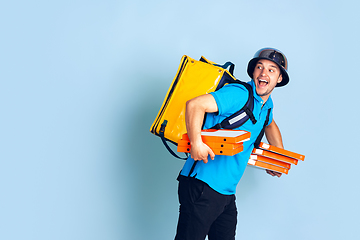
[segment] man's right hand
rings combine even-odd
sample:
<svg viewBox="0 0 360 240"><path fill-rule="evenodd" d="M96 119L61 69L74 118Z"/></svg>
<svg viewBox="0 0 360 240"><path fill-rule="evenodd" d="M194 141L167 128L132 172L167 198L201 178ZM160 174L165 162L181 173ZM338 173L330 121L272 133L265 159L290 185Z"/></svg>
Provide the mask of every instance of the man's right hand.
<svg viewBox="0 0 360 240"><path fill-rule="evenodd" d="M196 161L202 161L206 164L208 161L208 157L210 154L210 157L213 161L215 157L215 156L214 152L211 149L211 148L204 143L202 142L198 142L200 143L192 144L191 143L191 148L190 153L192 158Z"/></svg>

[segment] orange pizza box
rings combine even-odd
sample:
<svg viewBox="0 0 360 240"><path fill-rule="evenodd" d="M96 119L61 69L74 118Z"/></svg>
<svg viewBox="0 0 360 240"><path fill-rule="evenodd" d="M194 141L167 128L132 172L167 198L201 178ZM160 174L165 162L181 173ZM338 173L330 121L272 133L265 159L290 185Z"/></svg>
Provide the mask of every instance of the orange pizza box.
<svg viewBox="0 0 360 240"><path fill-rule="evenodd" d="M248 165L269 170L286 174L288 174L289 169L281 167L266 163L258 161L253 159L249 159L248 164Z"/></svg>
<svg viewBox="0 0 360 240"><path fill-rule="evenodd" d="M304 161L305 157L305 156L300 154L283 149L276 147L262 142L259 144L259 148L276 153L289 157Z"/></svg>
<svg viewBox="0 0 360 240"><path fill-rule="evenodd" d="M265 156L266 157L281 161L288 163L297 165L298 161L297 159L292 158L282 155L272 152L266 150L258 149L254 148L252 152L252 154L257 155Z"/></svg>
<svg viewBox="0 0 360 240"><path fill-rule="evenodd" d="M242 151L243 150L243 146L242 145L237 148L233 149L219 148L211 148L213 151L215 155L223 155L232 156ZM191 147L192 146L182 146L178 145L177 150L179 152L181 152L190 153Z"/></svg>
<svg viewBox="0 0 360 240"><path fill-rule="evenodd" d="M281 167L289 169L291 168L291 164L277 160L273 159L263 156L259 155L255 155L251 154L250 157L250 159L256 160L258 161L267 163Z"/></svg>
<svg viewBox="0 0 360 240"><path fill-rule="evenodd" d="M209 146L211 148L217 148L222 149L220 148L227 149L235 149L243 146L243 144L242 142L238 143L229 143L211 142L205 142L205 144ZM190 146L190 141L182 139L181 138L178 142L178 146Z"/></svg>
<svg viewBox="0 0 360 240"><path fill-rule="evenodd" d="M250 139L251 133L247 131L242 130L238 130L218 129L220 130L212 129L208 129L206 130L202 130L201 132L202 140L205 142L212 142L233 143L238 143L246 141ZM185 134L187 133L183 134L182 139L187 140L189 140L189 138L187 134Z"/></svg>

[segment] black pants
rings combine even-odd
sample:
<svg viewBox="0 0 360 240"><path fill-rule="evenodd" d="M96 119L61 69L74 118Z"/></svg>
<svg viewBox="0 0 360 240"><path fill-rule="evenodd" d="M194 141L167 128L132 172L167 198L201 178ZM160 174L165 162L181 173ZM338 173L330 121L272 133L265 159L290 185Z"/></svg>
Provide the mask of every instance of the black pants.
<svg viewBox="0 0 360 240"><path fill-rule="evenodd" d="M205 183L197 179L183 176L179 176L179 186L178 191L180 207L180 210L176 236L174 240L204 240L207 234L209 240L234 240L237 221L237 211L235 201L235 195L224 195L217 192L211 188Z"/></svg>

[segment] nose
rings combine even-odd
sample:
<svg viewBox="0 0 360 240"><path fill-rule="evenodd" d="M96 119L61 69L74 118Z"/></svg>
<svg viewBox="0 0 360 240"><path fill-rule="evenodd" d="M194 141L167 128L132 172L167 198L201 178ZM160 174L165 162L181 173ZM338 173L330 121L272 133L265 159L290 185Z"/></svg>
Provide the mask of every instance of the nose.
<svg viewBox="0 0 360 240"><path fill-rule="evenodd" d="M265 76L265 73L266 69L264 68L262 68L260 74L260 75Z"/></svg>

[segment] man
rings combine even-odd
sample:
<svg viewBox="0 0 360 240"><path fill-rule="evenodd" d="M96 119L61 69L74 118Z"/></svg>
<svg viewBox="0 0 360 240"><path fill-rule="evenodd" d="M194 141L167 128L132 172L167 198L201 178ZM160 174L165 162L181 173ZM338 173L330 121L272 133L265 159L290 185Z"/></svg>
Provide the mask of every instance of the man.
<svg viewBox="0 0 360 240"><path fill-rule="evenodd" d="M254 108L253 113L257 121L255 124L248 120L239 129L251 132L251 139L243 143L244 149L241 153L231 156L216 155L207 145L202 142L201 133L205 113L207 113L204 125L204 129L210 128L243 107L248 97L247 89L240 84L228 84L215 92L197 97L187 102L185 119L187 130L191 145L191 153L178 177L179 183L178 195L179 193L180 211L179 218L175 240L203 240L208 235L209 240L234 240L237 220L237 211L235 201L235 195L236 187L246 167L251 152L254 147L254 142L264 126L269 109L274 107L270 96L274 88L286 85L290 81L287 72L287 59L278 49L266 48L259 50L249 62L247 71L252 80L248 83L252 86L254 98ZM265 134L269 144L283 148L281 134L278 127L272 117L271 110L268 124L265 128ZM280 177L281 173L267 171L270 175Z"/></svg>

